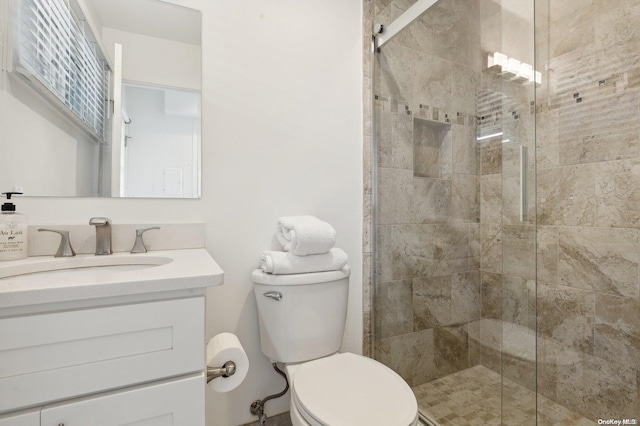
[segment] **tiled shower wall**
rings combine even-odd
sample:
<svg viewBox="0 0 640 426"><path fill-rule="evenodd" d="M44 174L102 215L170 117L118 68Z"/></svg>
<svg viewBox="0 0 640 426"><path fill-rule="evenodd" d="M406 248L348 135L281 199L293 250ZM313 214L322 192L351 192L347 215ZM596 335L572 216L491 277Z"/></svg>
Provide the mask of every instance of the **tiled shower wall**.
<svg viewBox="0 0 640 426"><path fill-rule="evenodd" d="M640 122L639 103L640 81L640 1L614 2L600 0L552 2L536 0L536 68L543 72L543 83L536 91L535 117L531 87L510 84L466 64L480 82L476 108L499 93L506 143L495 139L479 144L475 171L470 167L471 150L454 151L455 137L468 125L441 93L450 93L449 102L469 102L470 85L453 95L460 81L445 72L457 57L446 56L460 40L459 19L473 20L474 14L446 15L464 2L443 3L439 21L417 27L383 50L380 68L399 78L377 82L380 92L373 104L380 123L386 122L391 132L379 139L379 251L391 252L392 266L381 264L376 315L378 358L397 369L413 384L479 362L592 419L640 417L640 315ZM480 8L482 54L498 49L527 62L532 52L530 40L515 40L528 32L525 21L508 11L490 13L497 3L482 0ZM369 43L372 22L389 22L414 2L364 1L365 97L371 86ZM518 217L518 147L524 144L532 157L535 130L537 182L530 162L529 220L521 224ZM371 136L369 98L365 100L365 268L371 266ZM370 276L365 285L365 354L370 347ZM479 211L463 182L479 181ZM480 297L472 296L467 283L472 282L480 268ZM436 32L424 47L415 42L428 28ZM535 326L537 330L537 378L534 353L525 353L536 346ZM465 318L456 318L460 311L454 304L466 305ZM453 208L454 199L462 200L468 210ZM466 254L467 270L460 274L461 263ZM480 220L471 219L471 212L480 211ZM453 161L445 156L450 142ZM475 326L463 321L479 318ZM450 356L448 364L435 360ZM464 167L453 170L460 158ZM468 297L456 297L461 288ZM419 75L422 68L433 74ZM534 252L538 262L536 280Z"/></svg>
<svg viewBox="0 0 640 426"><path fill-rule="evenodd" d="M538 301L538 392L590 418L640 418L640 402L638 387L640 376L640 119L640 1L570 0L560 2L536 0L537 66L545 70L543 84L537 91Z"/></svg>
<svg viewBox="0 0 640 426"><path fill-rule="evenodd" d="M471 6L478 3L444 0L383 48L376 57L373 108L376 120L377 156L376 284L374 305L375 357L398 372L412 387L478 364L478 353L469 351L468 330L480 317L480 212L475 93L480 80L479 10ZM386 24L390 22L412 2L374 3L375 22Z"/></svg>

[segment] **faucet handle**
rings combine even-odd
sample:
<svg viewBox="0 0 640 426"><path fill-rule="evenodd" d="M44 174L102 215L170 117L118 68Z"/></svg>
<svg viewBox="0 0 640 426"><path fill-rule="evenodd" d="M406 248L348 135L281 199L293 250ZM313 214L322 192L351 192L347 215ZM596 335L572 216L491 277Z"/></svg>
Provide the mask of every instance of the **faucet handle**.
<svg viewBox="0 0 640 426"><path fill-rule="evenodd" d="M139 229L136 230L136 239L133 247L131 251L132 254L137 253L146 253L147 251L146 247L143 240L143 236L144 232L151 230L160 229L160 227L157 226L153 227Z"/></svg>
<svg viewBox="0 0 640 426"><path fill-rule="evenodd" d="M72 248L69 236L69 231L63 230L62 231L49 229L40 228L37 232L51 232L59 234L61 237L60 245L54 257L72 257L76 255L74 249Z"/></svg>

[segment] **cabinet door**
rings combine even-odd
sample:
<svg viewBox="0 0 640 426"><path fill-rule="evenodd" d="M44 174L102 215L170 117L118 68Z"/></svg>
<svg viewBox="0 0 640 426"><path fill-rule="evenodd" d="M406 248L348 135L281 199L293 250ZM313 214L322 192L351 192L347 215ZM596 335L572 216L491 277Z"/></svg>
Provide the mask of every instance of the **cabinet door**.
<svg viewBox="0 0 640 426"><path fill-rule="evenodd" d="M41 426L50 426L122 426L204 426L204 399L205 381L203 373L198 375L176 380L168 381L101 395L91 398L84 398L76 401L47 406L41 410Z"/></svg>
<svg viewBox="0 0 640 426"><path fill-rule="evenodd" d="M48 403L183 375L204 370L204 297L95 308L0 319L0 412Z"/></svg>
<svg viewBox="0 0 640 426"><path fill-rule="evenodd" d="M0 415L0 426L40 426L40 410L38 409L36 410L28 411L17 414L4 415Z"/></svg>

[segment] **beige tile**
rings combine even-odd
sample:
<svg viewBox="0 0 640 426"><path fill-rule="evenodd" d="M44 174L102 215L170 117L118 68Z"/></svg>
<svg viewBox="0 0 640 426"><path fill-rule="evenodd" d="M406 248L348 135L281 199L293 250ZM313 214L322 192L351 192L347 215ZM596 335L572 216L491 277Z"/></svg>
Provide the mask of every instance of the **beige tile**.
<svg viewBox="0 0 640 426"><path fill-rule="evenodd" d="M543 425L592 426L597 423L591 421L543 396L539 395L483 366L479 365L412 388L421 411L427 413L443 425L466 425L471 426L484 425L516 425L535 424L537 403L538 424Z"/></svg>
<svg viewBox="0 0 640 426"><path fill-rule="evenodd" d="M371 253L371 230L373 219L372 194L368 193L364 193L363 196L363 253Z"/></svg>
<svg viewBox="0 0 640 426"><path fill-rule="evenodd" d="M482 271L498 273L502 273L502 235L501 226L498 224L481 224L481 245L482 249L481 260L481 267Z"/></svg>
<svg viewBox="0 0 640 426"><path fill-rule="evenodd" d="M598 423L581 416L565 407L564 407L541 395L537 395L538 408L537 406L538 424L541 426L590 426L594 426Z"/></svg>
<svg viewBox="0 0 640 426"><path fill-rule="evenodd" d="M459 222L476 223L480 221L479 183L478 177L473 175L462 175L454 174L452 177L452 219Z"/></svg>
<svg viewBox="0 0 640 426"><path fill-rule="evenodd" d="M640 119L638 93L634 91L624 91L620 93L607 93L584 96L583 102L561 109L559 119L560 138L559 155L561 165L569 165L598 162L637 157L640 155L640 139L638 135L640 131Z"/></svg>
<svg viewBox="0 0 640 426"><path fill-rule="evenodd" d="M549 283L557 283L558 263L559 250L558 245L558 230L556 227L542 226L538 226L536 238L537 246L537 279Z"/></svg>
<svg viewBox="0 0 640 426"><path fill-rule="evenodd" d="M501 304L502 320L506 322L527 327L529 323L529 283L525 278L503 275L502 278L502 289Z"/></svg>
<svg viewBox="0 0 640 426"><path fill-rule="evenodd" d="M483 271L481 274L481 317L485 318L502 319L502 275Z"/></svg>
<svg viewBox="0 0 640 426"><path fill-rule="evenodd" d="M473 272L457 273L452 275L451 286L451 322L455 324L463 324L480 318L480 274L478 270Z"/></svg>
<svg viewBox="0 0 640 426"><path fill-rule="evenodd" d="M495 223L501 223L502 215L502 197L501 186L502 182L501 175L497 174L493 174L491 175L484 175L481 177L480 192L480 199L481 203L480 208L480 220L482 224Z"/></svg>
<svg viewBox="0 0 640 426"><path fill-rule="evenodd" d="M600 294L596 294L595 311L595 354L600 357L640 371L640 300L624 298Z"/></svg>
<svg viewBox="0 0 640 426"><path fill-rule="evenodd" d="M598 292L631 297L639 297L638 267L640 259L640 237L637 230L597 228L559 228L559 261L558 270L559 282L565 285L579 288L592 289Z"/></svg>
<svg viewBox="0 0 640 426"><path fill-rule="evenodd" d="M429 9L429 11L423 15L404 31L398 35L398 43L444 59L450 59L455 55L451 50L454 43L453 39L465 35L453 30L456 25L457 17L456 13L451 9L439 4Z"/></svg>
<svg viewBox="0 0 640 426"><path fill-rule="evenodd" d="M436 369L434 361L434 333L432 329L429 329L421 331L377 340L375 346L375 359L383 363L396 372L411 385L416 381L422 383L431 380L436 377Z"/></svg>
<svg viewBox="0 0 640 426"><path fill-rule="evenodd" d="M392 121L392 142L391 163L391 167L413 170L413 117L409 114L404 113L393 114Z"/></svg>
<svg viewBox="0 0 640 426"><path fill-rule="evenodd" d="M450 113L451 109L452 66L451 62L436 56L416 51L413 64L413 79L414 99L418 102L434 107L440 108Z"/></svg>
<svg viewBox="0 0 640 426"><path fill-rule="evenodd" d="M413 139L412 116L405 113L404 114L384 109L381 105L377 105L375 109L376 117L377 155L378 167L383 167L403 169L413 169Z"/></svg>
<svg viewBox="0 0 640 426"><path fill-rule="evenodd" d="M498 139L491 139L489 140L479 141L481 157L481 175L487 175L501 173L502 167L502 142Z"/></svg>
<svg viewBox="0 0 640 426"><path fill-rule="evenodd" d="M469 270L479 270L481 266L481 262L482 250L480 236L480 223L470 223L469 225L469 267L468 265Z"/></svg>
<svg viewBox="0 0 640 426"><path fill-rule="evenodd" d="M382 280L390 281L409 278L448 275L454 272L463 272L468 270L469 244L468 226L464 224L425 224L421 225L401 225L389 227L379 227L377 238L377 274Z"/></svg>
<svg viewBox="0 0 640 426"><path fill-rule="evenodd" d="M544 170L560 166L559 151L559 109L536 113L536 165L538 170Z"/></svg>
<svg viewBox="0 0 640 426"><path fill-rule="evenodd" d="M455 124L451 124L452 140L452 153L454 159L452 166L452 173L474 175L477 173L476 167L477 163L476 158L476 136L474 127Z"/></svg>
<svg viewBox="0 0 640 426"><path fill-rule="evenodd" d="M535 279L536 270L535 259L536 249L535 244L536 238L535 231L535 227L526 225L516 225L518 226L505 225L502 232L503 256L503 270L504 274L529 279Z"/></svg>
<svg viewBox="0 0 640 426"><path fill-rule="evenodd" d="M365 2L365 6L363 9L363 20L362 24L363 28L362 40L363 76L366 78L371 78L372 74L372 70L371 65L373 53L372 42L373 20L373 7L367 7Z"/></svg>
<svg viewBox="0 0 640 426"><path fill-rule="evenodd" d="M389 168L393 166L392 160L393 142L393 126L392 122L394 114L390 111L384 109L381 105L376 105L374 109L375 114L376 140L376 144L377 166Z"/></svg>
<svg viewBox="0 0 640 426"><path fill-rule="evenodd" d="M375 299L375 327L377 336L384 338L408 333L413 331L412 300L412 284L411 280L402 280L384 283L376 283Z"/></svg>
<svg viewBox="0 0 640 426"><path fill-rule="evenodd" d="M595 217L597 202L595 194L595 168L591 166L572 166L539 171L537 177L538 224L545 225L590 226L595 226Z"/></svg>
<svg viewBox="0 0 640 426"><path fill-rule="evenodd" d="M413 59L415 55L415 51L394 43L389 43L380 53L376 55L376 65L375 70L374 85L377 95L390 96L399 100L412 101L413 85Z"/></svg>
<svg viewBox="0 0 640 426"><path fill-rule="evenodd" d="M413 172L409 170L378 168L378 192L377 205L378 209L377 224L403 224L411 222L412 199L413 189Z"/></svg>
<svg viewBox="0 0 640 426"><path fill-rule="evenodd" d="M423 178L414 178L413 187L413 217L412 222L417 223L443 223L451 220L451 180L446 180Z"/></svg>
<svg viewBox="0 0 640 426"><path fill-rule="evenodd" d="M372 345L373 337L372 335L373 331L371 325L371 312L364 312L363 315L363 356L369 357L373 357Z"/></svg>
<svg viewBox="0 0 640 426"><path fill-rule="evenodd" d="M640 55L637 54L639 42L635 41L618 43L601 50L597 50L595 54L597 61L597 67L599 74L607 77L606 86L610 86L615 91L633 89L640 87Z"/></svg>
<svg viewBox="0 0 640 426"><path fill-rule="evenodd" d="M375 264L375 280L379 282L388 282L393 280L394 270L394 256L393 233L393 227L389 225L385 226L376 226L376 237L374 254Z"/></svg>
<svg viewBox="0 0 640 426"><path fill-rule="evenodd" d="M550 13L550 20L548 40L551 57L556 57L573 51L584 45L591 45L595 42L594 31L593 13L591 9L591 0L585 0L583 3L570 1L559 4L551 4ZM571 13L566 13L569 9Z"/></svg>
<svg viewBox="0 0 640 426"><path fill-rule="evenodd" d="M373 225L373 221L371 216L363 218L363 252L370 253L372 248L372 242L371 244Z"/></svg>
<svg viewBox="0 0 640 426"><path fill-rule="evenodd" d="M481 346L477 340L472 338L471 336L479 336L479 329L480 325L479 321L473 321L463 325L463 326L467 333L468 337L468 356L469 368L481 364Z"/></svg>
<svg viewBox="0 0 640 426"><path fill-rule="evenodd" d="M415 176L437 178L448 178L451 173L451 143L451 131L450 126L419 119L414 119L413 140L413 167Z"/></svg>
<svg viewBox="0 0 640 426"><path fill-rule="evenodd" d="M547 339L541 339L538 344L542 346L538 360L538 389L541 394L572 410L592 419L629 418L634 416L635 404L637 397L636 371L602 359L597 357L573 350Z"/></svg>
<svg viewBox="0 0 640 426"><path fill-rule="evenodd" d="M371 194L373 185L372 178L373 180L372 171L372 163L373 161L371 149L372 140L371 136L364 135L363 140L363 192L366 194Z"/></svg>
<svg viewBox="0 0 640 426"><path fill-rule="evenodd" d="M451 111L454 116L459 112L476 116L476 94L479 84L479 73L469 67L462 65L455 65L452 69L452 78Z"/></svg>
<svg viewBox="0 0 640 426"><path fill-rule="evenodd" d="M372 257L371 253L363 253L363 312L367 313L372 310L372 289L373 285L372 278Z"/></svg>
<svg viewBox="0 0 640 426"><path fill-rule="evenodd" d="M638 207L640 198L640 161L636 160L610 163L598 169L596 177L596 195L597 203L596 218L598 226L632 228L640 228L640 211Z"/></svg>
<svg viewBox="0 0 640 426"><path fill-rule="evenodd" d="M525 359L507 354L502 354L502 368L503 376L511 381L532 391L536 390L536 364L534 360ZM520 415L535 411L535 400L524 401L520 401L509 398L507 394L505 398L505 405L502 411L511 411L515 409ZM522 420L534 420L532 417L524 415ZM531 424L536 425L535 421Z"/></svg>
<svg viewBox="0 0 640 426"><path fill-rule="evenodd" d="M461 326L451 326L447 327L440 327L433 330L434 342L434 361L437 377L442 377L455 372L468 368L468 340L466 330ZM414 382L412 385L421 384Z"/></svg>
<svg viewBox="0 0 640 426"><path fill-rule="evenodd" d="M640 33L638 29L637 23L640 19L640 7L637 2L628 0L623 0L616 2L614 6L611 2L602 0L594 0L594 21L596 44L599 49L606 49L617 45L626 44L632 45L637 47L640 43Z"/></svg>
<svg viewBox="0 0 640 426"><path fill-rule="evenodd" d="M559 139L571 142L571 140L565 136L575 132L586 131L594 128L589 121L592 112L590 108L583 108L582 102L591 101L602 94L603 87L595 84L603 75L598 63L598 56L592 45L586 45L578 46L573 50L567 53L550 59L548 63L546 76L548 79L545 105L553 109L559 108ZM576 101L577 97L581 97L581 102ZM578 96L573 98L577 92Z"/></svg>
<svg viewBox="0 0 640 426"><path fill-rule="evenodd" d="M413 280L413 322L415 331L451 324L451 316L452 280L451 275L444 276L423 278L417 278Z"/></svg>
<svg viewBox="0 0 640 426"><path fill-rule="evenodd" d="M594 348L594 322L595 296L592 291L562 286L550 285L538 281L537 291L538 299L538 331L539 335L556 341L585 353L593 354Z"/></svg>

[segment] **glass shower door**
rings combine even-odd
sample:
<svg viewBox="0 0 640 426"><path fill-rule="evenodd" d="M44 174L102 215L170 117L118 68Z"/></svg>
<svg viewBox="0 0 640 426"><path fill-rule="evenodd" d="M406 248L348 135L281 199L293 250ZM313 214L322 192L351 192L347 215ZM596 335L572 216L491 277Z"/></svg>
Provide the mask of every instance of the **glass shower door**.
<svg viewBox="0 0 640 426"><path fill-rule="evenodd" d="M435 424L536 424L536 358L535 123L535 78L533 51L533 3L516 0L509 2L440 0L375 52L373 80L375 209L373 326L374 357L399 373L413 389L424 417ZM406 9L406 2L395 1L380 9L374 21L389 27Z"/></svg>

